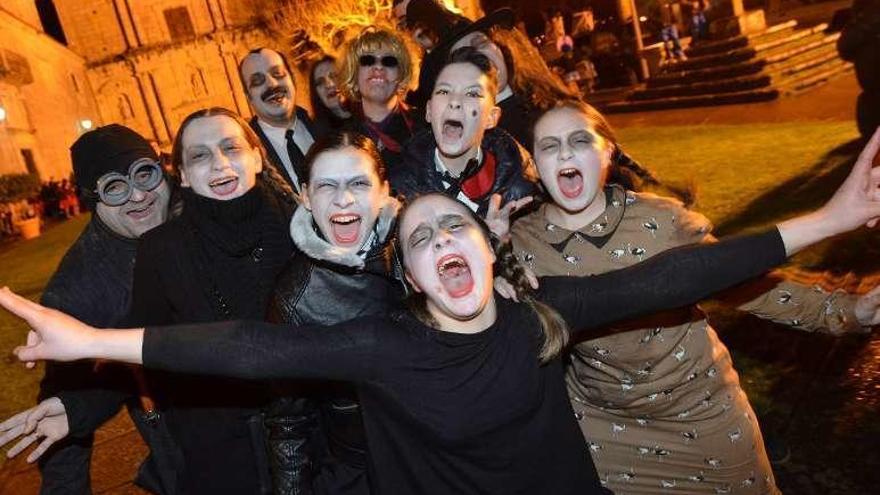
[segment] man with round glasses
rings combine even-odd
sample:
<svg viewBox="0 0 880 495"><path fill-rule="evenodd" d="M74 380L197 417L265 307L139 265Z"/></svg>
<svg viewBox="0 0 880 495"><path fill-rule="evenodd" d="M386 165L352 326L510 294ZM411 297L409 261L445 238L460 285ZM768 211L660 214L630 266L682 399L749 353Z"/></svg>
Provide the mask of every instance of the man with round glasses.
<svg viewBox="0 0 880 495"><path fill-rule="evenodd" d="M94 324L112 328L123 323L129 312L134 263L138 238L167 219L171 192L155 151L149 142L128 127L112 124L83 134L71 147L71 157L81 204L93 212L91 220L67 253L47 285L41 299L44 305L68 312ZM22 440L8 452L13 456L34 442L39 445L27 456L30 463L39 458L42 477L41 494L91 494L89 470L93 431L117 412L123 399L133 390L131 373L121 368L103 367L96 372L92 362L49 364L40 387L39 404L7 420L0 428L0 445L20 436ZM162 486L169 477L168 470L161 468L154 442L149 442L153 448L152 455L139 472L138 483L157 493L171 493ZM144 412L132 410L132 416L141 433L157 427ZM145 433L146 438L154 437L156 433Z"/></svg>

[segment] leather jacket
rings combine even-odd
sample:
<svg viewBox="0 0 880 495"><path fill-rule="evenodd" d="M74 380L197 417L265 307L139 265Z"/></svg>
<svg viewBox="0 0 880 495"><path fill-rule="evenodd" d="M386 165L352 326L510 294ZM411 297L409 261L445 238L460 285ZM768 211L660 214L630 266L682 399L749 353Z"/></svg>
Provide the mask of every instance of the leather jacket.
<svg viewBox="0 0 880 495"><path fill-rule="evenodd" d="M498 127L486 131L481 144L484 157L492 155L495 165L494 175L488 192L477 198L470 198L478 205L477 214L485 216L490 198L494 192L502 195L502 204L538 193L537 183L538 179L536 168L531 155L508 133ZM435 138L429 129L413 137L404 149L403 165L390 170L389 179L392 190L408 199L431 192L446 192L442 174L437 170L434 159L437 146Z"/></svg>
<svg viewBox="0 0 880 495"><path fill-rule="evenodd" d="M364 257L343 251L329 243L319 234L309 211L303 207L297 210L291 222L291 235L298 249L287 267L278 278L274 295L270 302L268 320L298 325L330 325L362 316L382 314L398 306L403 294L402 268L396 254L392 239L399 202L389 197L388 202L382 210L374 228L375 241ZM285 488L297 485L293 478L305 476L302 467L313 465L315 473L335 463L366 472L367 448L359 403L353 388L347 384L327 382L306 385L301 383L288 384L287 392L306 397L278 399L288 407L279 409L273 405L267 418L267 433L277 493L292 494L304 493ZM289 426L285 429L278 427L279 422Z"/></svg>

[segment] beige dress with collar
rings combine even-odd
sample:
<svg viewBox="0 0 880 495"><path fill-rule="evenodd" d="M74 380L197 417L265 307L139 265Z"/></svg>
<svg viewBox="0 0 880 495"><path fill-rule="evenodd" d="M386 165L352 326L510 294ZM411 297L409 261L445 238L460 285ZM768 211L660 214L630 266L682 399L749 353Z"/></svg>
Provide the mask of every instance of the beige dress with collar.
<svg viewBox="0 0 880 495"><path fill-rule="evenodd" d="M566 379L573 408L591 452L602 483L619 495L681 493L706 494L778 494L756 418L741 387L729 353L698 307L691 307L621 324L601 332L605 336L574 345ZM555 275L589 276L630 266L670 248L710 240L711 225L703 215L685 209L680 202L650 194L626 192L617 186L606 188L607 208L597 220L579 231L569 231L546 221L544 206L516 222L511 230L515 252L538 276ZM742 310L804 330L840 333L859 329L853 314L854 297L841 292L830 292L789 282L775 274L728 294Z"/></svg>

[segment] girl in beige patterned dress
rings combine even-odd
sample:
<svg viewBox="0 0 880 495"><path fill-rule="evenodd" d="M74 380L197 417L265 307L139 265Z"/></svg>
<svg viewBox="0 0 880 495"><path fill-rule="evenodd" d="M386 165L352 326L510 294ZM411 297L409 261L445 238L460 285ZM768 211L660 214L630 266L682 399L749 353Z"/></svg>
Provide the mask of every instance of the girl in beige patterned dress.
<svg viewBox="0 0 880 495"><path fill-rule="evenodd" d="M609 329L607 336L574 345L567 377L570 400L603 484L619 495L666 493L723 494L778 494L755 416L732 368L730 355L699 309L694 306ZM712 241L710 222L703 216L687 209L678 201L654 195L627 191L618 186L606 186L610 159L616 145L609 125L596 110L580 102L564 102L541 117L536 124L534 154L544 188L553 200L515 223L511 229L515 252L538 275L591 275L623 268L678 245ZM872 293L859 299L851 295L802 286L773 275L729 295L742 310L804 330L838 334L863 331L863 325L874 324L878 296Z"/></svg>

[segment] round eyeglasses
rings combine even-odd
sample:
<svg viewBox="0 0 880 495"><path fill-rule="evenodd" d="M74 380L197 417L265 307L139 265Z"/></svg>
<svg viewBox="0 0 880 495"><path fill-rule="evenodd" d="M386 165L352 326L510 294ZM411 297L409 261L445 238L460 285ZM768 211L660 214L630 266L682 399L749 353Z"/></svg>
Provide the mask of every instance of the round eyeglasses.
<svg viewBox="0 0 880 495"><path fill-rule="evenodd" d="M145 192L151 191L160 185L164 177L163 171L159 162L148 158L141 158L132 163L126 176L118 172L110 172L101 176L97 181L97 186L94 192L99 197L100 201L108 206L120 206L129 201L135 188Z"/></svg>

